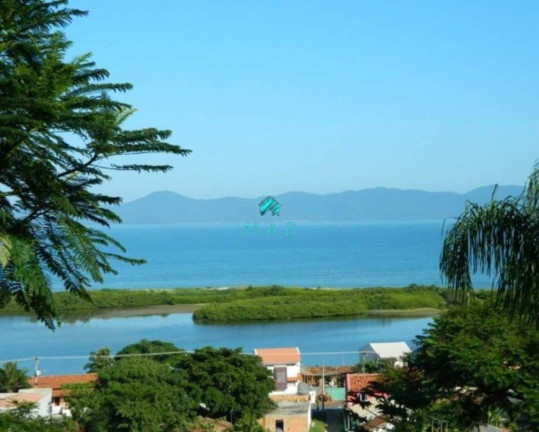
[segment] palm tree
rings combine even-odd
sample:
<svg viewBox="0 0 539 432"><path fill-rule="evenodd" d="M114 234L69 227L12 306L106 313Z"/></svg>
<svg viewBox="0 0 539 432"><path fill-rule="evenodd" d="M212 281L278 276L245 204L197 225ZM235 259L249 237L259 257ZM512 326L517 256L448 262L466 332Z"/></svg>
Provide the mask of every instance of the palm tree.
<svg viewBox="0 0 539 432"><path fill-rule="evenodd" d="M26 374L27 370L22 370L17 368L17 364L14 362L7 362L0 370L0 392L16 392L22 388L26 388L30 387L28 382L28 378Z"/></svg>
<svg viewBox="0 0 539 432"><path fill-rule="evenodd" d="M512 316L520 315L525 322L539 324L539 163L537 161L521 195L517 197L509 197L500 201L492 200L484 206L468 202L464 211L448 231L445 238L440 260L440 269L458 303L465 303L473 297L471 274L480 271L493 277L493 287L497 289L497 305Z"/></svg>
<svg viewBox="0 0 539 432"><path fill-rule="evenodd" d="M89 372L96 373L102 369L113 364L114 359L111 355L110 348L106 347L102 347L95 351L91 351L89 362L83 368Z"/></svg>

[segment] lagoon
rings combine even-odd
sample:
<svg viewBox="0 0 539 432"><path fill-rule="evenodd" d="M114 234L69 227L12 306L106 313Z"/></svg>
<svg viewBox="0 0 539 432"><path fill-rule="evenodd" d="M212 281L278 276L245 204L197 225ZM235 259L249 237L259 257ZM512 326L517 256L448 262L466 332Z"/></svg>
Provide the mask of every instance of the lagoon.
<svg viewBox="0 0 539 432"><path fill-rule="evenodd" d="M410 344L433 319L429 317L411 318L389 317L275 322L219 325L195 324L190 313L164 315L111 318L96 318L64 324L54 332L29 317L16 316L0 318L0 329L2 336L0 347L0 361L19 360L19 366L33 371L35 357L40 358L40 368L45 375L71 373L81 373L91 351L107 345L114 352L143 338L173 342L179 348L190 350L209 345L217 347L242 347L245 352L252 353L254 348L269 347L298 346L302 353L302 363L310 365L331 365L354 364L358 362L357 349L370 342L386 342L403 340Z"/></svg>

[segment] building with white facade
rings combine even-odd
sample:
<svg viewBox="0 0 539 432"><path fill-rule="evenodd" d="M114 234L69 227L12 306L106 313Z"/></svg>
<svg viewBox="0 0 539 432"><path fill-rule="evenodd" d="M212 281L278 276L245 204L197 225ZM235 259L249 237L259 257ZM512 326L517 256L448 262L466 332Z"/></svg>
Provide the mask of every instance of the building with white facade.
<svg viewBox="0 0 539 432"><path fill-rule="evenodd" d="M364 363L366 361L373 361L380 360L393 361L396 366L401 366L405 355L411 353L411 348L403 341L398 342L376 343L370 343L359 349L360 357L360 363Z"/></svg>
<svg viewBox="0 0 539 432"><path fill-rule="evenodd" d="M275 379L276 390L269 395L290 394L298 394L298 387L301 380L301 358L299 348L294 347L292 348L275 348L255 349L254 353L261 358L263 365L267 367L273 374Z"/></svg>
<svg viewBox="0 0 539 432"><path fill-rule="evenodd" d="M31 412L32 416L37 417L47 417L51 415L52 397L52 389L48 388L32 388L28 389L22 389L15 393L0 393L0 412L5 412L16 408L19 403L29 403L34 405L34 408Z"/></svg>

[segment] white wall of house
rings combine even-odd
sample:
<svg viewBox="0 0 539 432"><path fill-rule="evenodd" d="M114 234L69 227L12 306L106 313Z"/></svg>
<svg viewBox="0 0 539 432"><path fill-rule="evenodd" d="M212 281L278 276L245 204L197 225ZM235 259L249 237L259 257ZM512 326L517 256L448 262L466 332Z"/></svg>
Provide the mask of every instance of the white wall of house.
<svg viewBox="0 0 539 432"><path fill-rule="evenodd" d="M288 381L286 390L276 391L271 392L270 395L291 394L297 394L298 390L299 381L298 376L300 373L300 362L293 364L282 364L268 365L267 367L273 374L275 367L286 367L287 377ZM293 379L293 382L289 382Z"/></svg>
<svg viewBox="0 0 539 432"><path fill-rule="evenodd" d="M52 400L52 389L42 389L31 388L27 389L22 389L17 393L0 393L0 399L5 400L15 400L20 401L19 397L21 394L25 394L38 395L39 400L35 402L32 402L35 406L33 410L31 411L31 415L35 417L48 417L51 413L50 409ZM4 406L0 407L0 412L10 411L16 407L12 405L10 406Z"/></svg>
<svg viewBox="0 0 539 432"><path fill-rule="evenodd" d="M39 394L43 396L37 403L33 411L32 410L33 415L41 417L47 417L51 415L52 399L52 389L46 388L30 388L28 389L23 389L19 390L19 393L30 393Z"/></svg>

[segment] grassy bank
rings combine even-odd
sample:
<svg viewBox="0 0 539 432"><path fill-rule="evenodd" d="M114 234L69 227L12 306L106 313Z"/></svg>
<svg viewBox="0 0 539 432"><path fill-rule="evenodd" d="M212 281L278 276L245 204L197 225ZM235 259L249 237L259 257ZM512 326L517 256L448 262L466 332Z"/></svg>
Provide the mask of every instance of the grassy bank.
<svg viewBox="0 0 539 432"><path fill-rule="evenodd" d="M433 313L446 306L446 291L440 288L411 286L406 288L370 288L346 290L332 289L284 289L273 295L261 296L257 298L232 300L226 303L214 303L205 305L197 309L193 315L196 322L233 322L278 320L357 316L366 315L371 311L380 315L390 315L392 311L419 310L428 310Z"/></svg>
<svg viewBox="0 0 539 432"><path fill-rule="evenodd" d="M58 313L62 314L78 312L99 311L118 309L146 308L152 306L171 305L195 305L227 302L235 300L255 298L276 292L273 288L241 288L225 289L194 288L186 289L181 288L175 289L156 289L126 290L106 289L89 291L91 302L65 292L54 292L53 297ZM0 310L0 315L21 315L25 314L24 310L13 301Z"/></svg>
<svg viewBox="0 0 539 432"><path fill-rule="evenodd" d="M323 289L313 289L275 286L220 289L199 288L194 289L140 290L112 290L108 289L91 291L91 301L86 301L65 292L60 292L52 294L60 317L121 316L131 315L132 311L139 315L157 313L172 313L176 311L194 311L194 320L201 322L231 322L355 316L378 313L389 315L393 311L418 310L422 309L437 310L445 306L445 289L412 285L406 288ZM25 311L13 302L0 310L0 315L22 315Z"/></svg>

